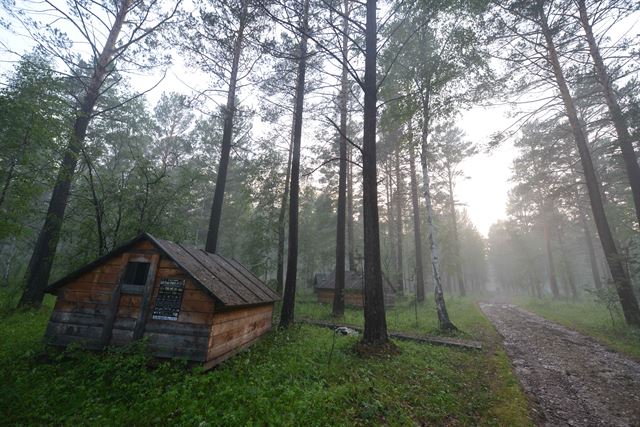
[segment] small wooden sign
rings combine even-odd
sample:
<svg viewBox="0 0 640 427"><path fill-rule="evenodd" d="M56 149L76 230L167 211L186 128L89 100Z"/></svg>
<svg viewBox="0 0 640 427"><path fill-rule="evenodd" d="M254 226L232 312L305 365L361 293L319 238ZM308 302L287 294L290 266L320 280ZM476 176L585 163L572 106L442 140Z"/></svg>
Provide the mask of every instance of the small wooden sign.
<svg viewBox="0 0 640 427"><path fill-rule="evenodd" d="M152 319L161 320L177 320L180 312L181 302L184 290L184 279L162 278L160 282L160 285L153 312Z"/></svg>

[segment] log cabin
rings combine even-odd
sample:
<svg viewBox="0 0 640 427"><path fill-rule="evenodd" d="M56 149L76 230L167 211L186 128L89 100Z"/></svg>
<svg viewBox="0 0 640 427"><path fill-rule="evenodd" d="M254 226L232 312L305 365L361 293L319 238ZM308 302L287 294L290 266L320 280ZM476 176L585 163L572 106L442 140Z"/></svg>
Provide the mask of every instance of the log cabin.
<svg viewBox="0 0 640 427"><path fill-rule="evenodd" d="M148 234L143 234L50 285L46 291L58 296L45 333L46 343L62 347L77 342L82 348L101 350L108 346L123 346L143 338L153 356L165 358L183 358L203 364L205 368L211 368L252 344L271 329L273 307L279 296L237 261L190 246L156 238Z"/></svg>
<svg viewBox="0 0 640 427"><path fill-rule="evenodd" d="M364 308L363 282L363 276L359 272L349 271L345 271L345 288L344 292L345 304L347 307ZM315 274L313 284L314 289L318 302L332 304L334 300L335 278L335 272L329 273L319 273ZM393 307L395 303L395 289L383 274L384 300L385 307Z"/></svg>

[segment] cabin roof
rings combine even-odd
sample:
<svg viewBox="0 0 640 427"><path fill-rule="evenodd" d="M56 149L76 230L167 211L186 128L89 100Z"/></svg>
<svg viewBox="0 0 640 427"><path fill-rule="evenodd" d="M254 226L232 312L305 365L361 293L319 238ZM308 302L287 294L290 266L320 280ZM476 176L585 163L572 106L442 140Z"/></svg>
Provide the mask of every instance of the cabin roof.
<svg viewBox="0 0 640 427"><path fill-rule="evenodd" d="M316 273L314 277L314 289L322 289L333 290L335 287L335 272L331 272L329 273ZM357 291L363 289L363 277L360 273L352 271L345 271L345 291ZM395 289L383 274L383 285L385 293L395 293Z"/></svg>
<svg viewBox="0 0 640 427"><path fill-rule="evenodd" d="M50 293L74 280L83 274L93 269L107 260L119 254L124 252L132 246L142 241L148 241L152 243L188 275L208 294L219 301L225 306L246 306L274 302L280 299L277 293L272 290L247 269L234 259L224 257L218 254L209 253L194 246L178 243L156 238L148 233L144 233L112 251L51 284L46 290Z"/></svg>

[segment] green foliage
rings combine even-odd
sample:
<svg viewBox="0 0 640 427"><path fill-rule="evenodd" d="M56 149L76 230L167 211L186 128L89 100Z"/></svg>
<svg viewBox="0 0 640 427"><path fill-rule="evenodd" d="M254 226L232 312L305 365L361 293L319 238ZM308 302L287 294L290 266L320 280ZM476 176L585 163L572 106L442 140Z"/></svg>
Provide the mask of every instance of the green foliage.
<svg viewBox="0 0 640 427"><path fill-rule="evenodd" d="M467 2L436 2L432 3L420 3L405 10L396 18L401 25L390 25L390 39L380 56L380 63L385 71L389 70L389 74L381 88L381 98L394 99L401 95L406 96L392 105L395 111L389 114L394 117L406 119L421 109L427 110L428 120L441 119L453 116L459 109L484 92L492 80L492 72L486 61L487 53L478 33L477 20L485 2L474 2L480 7L473 7Z"/></svg>
<svg viewBox="0 0 640 427"><path fill-rule="evenodd" d="M0 241L9 238L19 238L30 234L30 230L25 224L39 215L40 199L47 189L56 167L51 158L57 158L58 147L65 142L66 135L63 129L67 122L70 113L64 98L64 83L50 68L49 58L36 51L23 57L8 78L7 85L0 90Z"/></svg>
<svg viewBox="0 0 640 427"><path fill-rule="evenodd" d="M330 330L308 326L296 326L286 331L273 332L253 347L213 370L205 372L179 361L158 362L144 354L144 345L122 351L113 349L101 354L73 349L62 351L43 347L42 339L51 304L48 300L47 307L35 312L17 313L3 318L0 326L0 413L4 424L108 424L147 425L156 424L187 425L442 425L530 425L525 402L502 351L473 352L398 341L400 354L390 358L360 358L353 351L357 337L335 336ZM459 302L460 313L466 309L470 323L474 317L480 327L492 341L496 334L469 300ZM335 338L335 345L330 366L327 359Z"/></svg>
<svg viewBox="0 0 640 427"><path fill-rule="evenodd" d="M605 307L608 311L611 318L611 325L615 326L616 321L615 319L621 315L620 308L620 301L616 289L612 286L605 286L599 289L587 289L586 291L592 298L594 302Z"/></svg>

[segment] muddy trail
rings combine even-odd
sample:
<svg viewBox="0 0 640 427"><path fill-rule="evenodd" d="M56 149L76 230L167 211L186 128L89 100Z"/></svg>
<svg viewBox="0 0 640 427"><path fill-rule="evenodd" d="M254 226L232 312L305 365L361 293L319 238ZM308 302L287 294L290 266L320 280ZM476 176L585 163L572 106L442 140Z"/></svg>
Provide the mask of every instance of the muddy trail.
<svg viewBox="0 0 640 427"><path fill-rule="evenodd" d="M497 304L481 303L480 308L504 338L504 345L520 382L531 400L534 419L540 426L640 426L640 363L606 348L592 339L509 304Z"/></svg>

